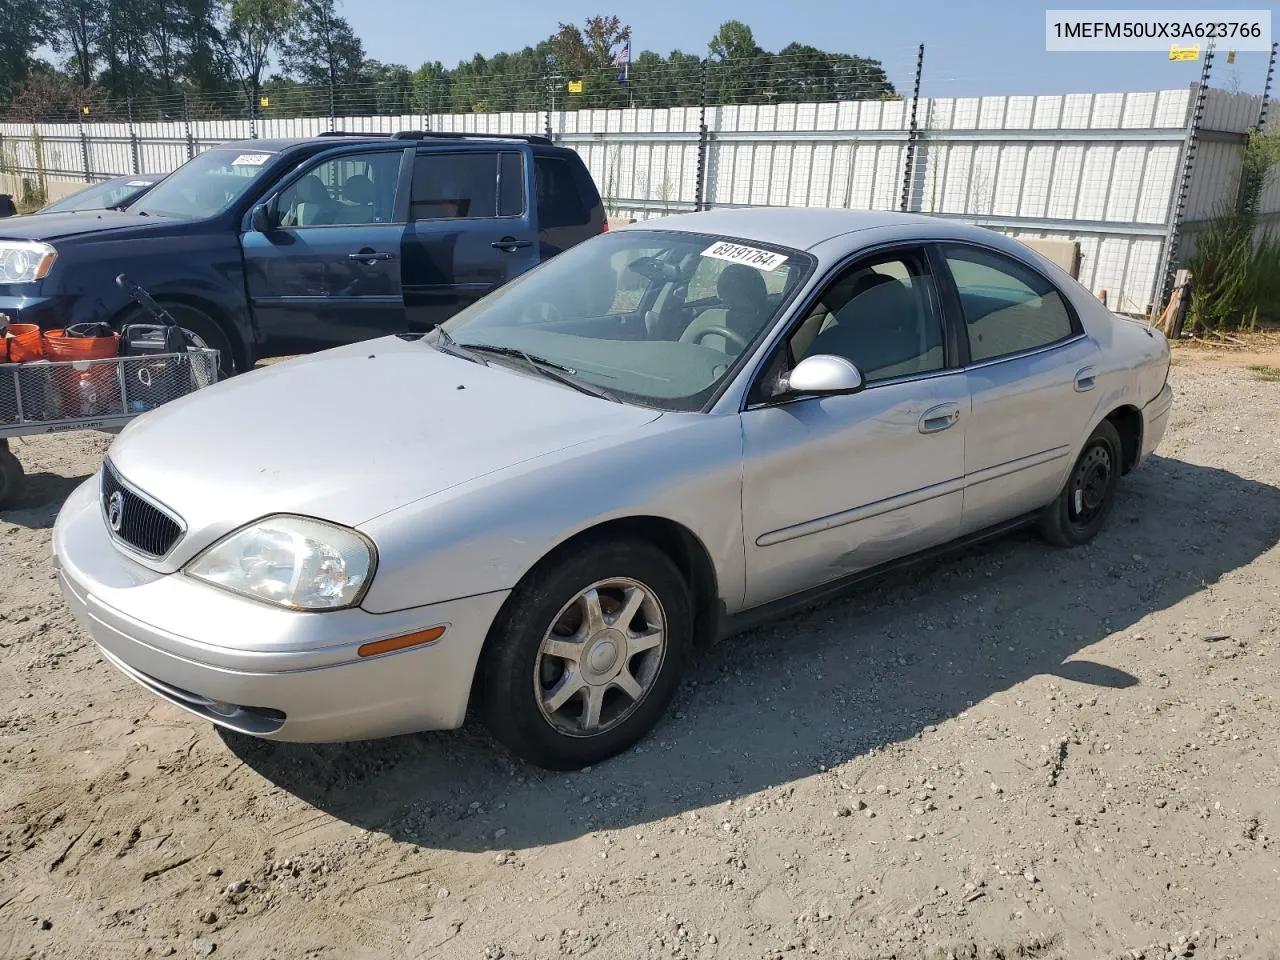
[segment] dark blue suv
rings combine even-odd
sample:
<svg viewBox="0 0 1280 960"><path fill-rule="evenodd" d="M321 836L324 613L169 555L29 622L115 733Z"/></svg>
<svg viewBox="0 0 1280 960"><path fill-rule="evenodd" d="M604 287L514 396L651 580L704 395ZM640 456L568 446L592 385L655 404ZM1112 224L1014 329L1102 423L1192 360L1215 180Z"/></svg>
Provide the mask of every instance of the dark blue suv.
<svg viewBox="0 0 1280 960"><path fill-rule="evenodd" d="M332 134L305 139L237 141L202 152L172 173L126 210L46 214L0 220L0 310L14 322L35 322L47 330L85 321L127 322L135 310L112 280L124 272L156 296L197 340L221 350L227 373L247 369L259 358L316 350L391 333L428 330L475 300L555 254L608 228L600 195L579 155L542 137L403 132L389 136Z"/></svg>

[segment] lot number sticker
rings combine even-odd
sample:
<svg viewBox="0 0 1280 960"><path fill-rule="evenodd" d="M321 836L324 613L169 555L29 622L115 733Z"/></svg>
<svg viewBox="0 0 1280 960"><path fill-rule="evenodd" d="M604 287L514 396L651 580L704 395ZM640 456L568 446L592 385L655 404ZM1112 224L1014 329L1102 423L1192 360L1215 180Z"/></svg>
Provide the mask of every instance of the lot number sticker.
<svg viewBox="0 0 1280 960"><path fill-rule="evenodd" d="M261 153L255 153L251 154L243 154L239 155L232 161L232 165L258 166L264 164L269 158L271 154Z"/></svg>
<svg viewBox="0 0 1280 960"><path fill-rule="evenodd" d="M787 256L769 251L721 240L701 252L704 256L750 266L765 272L771 271L789 260Z"/></svg>

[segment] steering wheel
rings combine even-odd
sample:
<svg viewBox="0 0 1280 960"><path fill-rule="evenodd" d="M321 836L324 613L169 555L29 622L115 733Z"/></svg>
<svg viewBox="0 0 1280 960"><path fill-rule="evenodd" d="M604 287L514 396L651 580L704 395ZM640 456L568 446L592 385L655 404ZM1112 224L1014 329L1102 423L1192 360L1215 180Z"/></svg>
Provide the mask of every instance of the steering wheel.
<svg viewBox="0 0 1280 960"><path fill-rule="evenodd" d="M709 336L719 336L736 346L739 352L746 350L748 346L747 340L737 333L723 326L716 325L707 327L701 330L694 336L693 341L696 345L701 345L702 340Z"/></svg>
<svg viewBox="0 0 1280 960"><path fill-rule="evenodd" d="M562 315L559 309L552 303L545 301L531 303L520 312L520 321L533 323L542 322L554 322L562 319Z"/></svg>

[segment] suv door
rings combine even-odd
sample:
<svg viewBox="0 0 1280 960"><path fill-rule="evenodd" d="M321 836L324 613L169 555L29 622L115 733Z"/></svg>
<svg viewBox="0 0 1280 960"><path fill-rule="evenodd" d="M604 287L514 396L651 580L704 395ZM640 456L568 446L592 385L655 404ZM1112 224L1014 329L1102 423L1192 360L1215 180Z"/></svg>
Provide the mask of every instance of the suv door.
<svg viewBox="0 0 1280 960"><path fill-rule="evenodd" d="M756 606L950 540L958 533L962 511L966 422L969 410L968 386L946 331L938 290L924 249L913 245L874 253L836 270L764 371L743 414L743 519L747 554L747 606ZM852 361L862 374L866 388L855 394L771 399L768 391L780 373L812 355L836 355Z"/></svg>
<svg viewBox="0 0 1280 960"><path fill-rule="evenodd" d="M401 245L408 199L402 186L411 149L371 150L367 148L323 156L289 178L267 202L273 225L266 233L250 229L241 235L249 299L269 350L308 351L403 331L406 327L401 286Z"/></svg>
<svg viewBox="0 0 1280 960"><path fill-rule="evenodd" d="M1084 332L1067 298L1039 271L1004 254L979 245L950 243L938 247L954 286L968 360L966 374L973 407L966 438L963 533L976 531L1041 507L1058 494L1095 415L1099 399L1093 389L1098 347Z"/></svg>
<svg viewBox="0 0 1280 960"><path fill-rule="evenodd" d="M536 265L538 259L536 226L530 202L532 182L528 147L512 145L442 149L420 148L414 159L407 228L405 232L403 282L408 321L412 330L427 331L493 290Z"/></svg>

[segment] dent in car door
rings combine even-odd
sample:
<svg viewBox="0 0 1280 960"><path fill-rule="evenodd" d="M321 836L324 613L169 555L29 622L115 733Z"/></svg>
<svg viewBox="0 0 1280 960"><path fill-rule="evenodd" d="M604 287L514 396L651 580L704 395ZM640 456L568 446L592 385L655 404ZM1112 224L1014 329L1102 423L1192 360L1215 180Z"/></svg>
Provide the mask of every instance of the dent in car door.
<svg viewBox="0 0 1280 960"><path fill-rule="evenodd" d="M328 155L289 181L272 201L278 226L266 234L250 229L240 237L246 268L246 283L255 318L269 344L276 349L319 349L403 331L406 327L401 289L401 242L404 231L403 204L397 204L405 150Z"/></svg>
<svg viewBox="0 0 1280 960"><path fill-rule="evenodd" d="M747 604L756 606L950 540L959 530L963 496L965 433L970 406L965 374L951 366L937 295L923 251L913 247L865 258L839 273L808 310L789 340L794 357L840 355L857 365L869 384L857 394L806 398L748 409L741 415L744 440L743 507L747 557Z"/></svg>
<svg viewBox="0 0 1280 960"><path fill-rule="evenodd" d="M422 331L436 326L479 298L537 264L537 235L529 200L532 184L528 150L514 147L425 152L416 155L404 248L405 258L403 276L406 310L411 329Z"/></svg>
<svg viewBox="0 0 1280 960"><path fill-rule="evenodd" d="M1096 412L1098 400L1093 373L1099 356L1096 342L1084 335L1068 301L1040 272L1000 253L975 245L950 244L939 247L953 281L970 361L966 374L973 405L966 441L963 533L973 532L1038 509L1057 496L1079 451L1078 447Z"/></svg>

